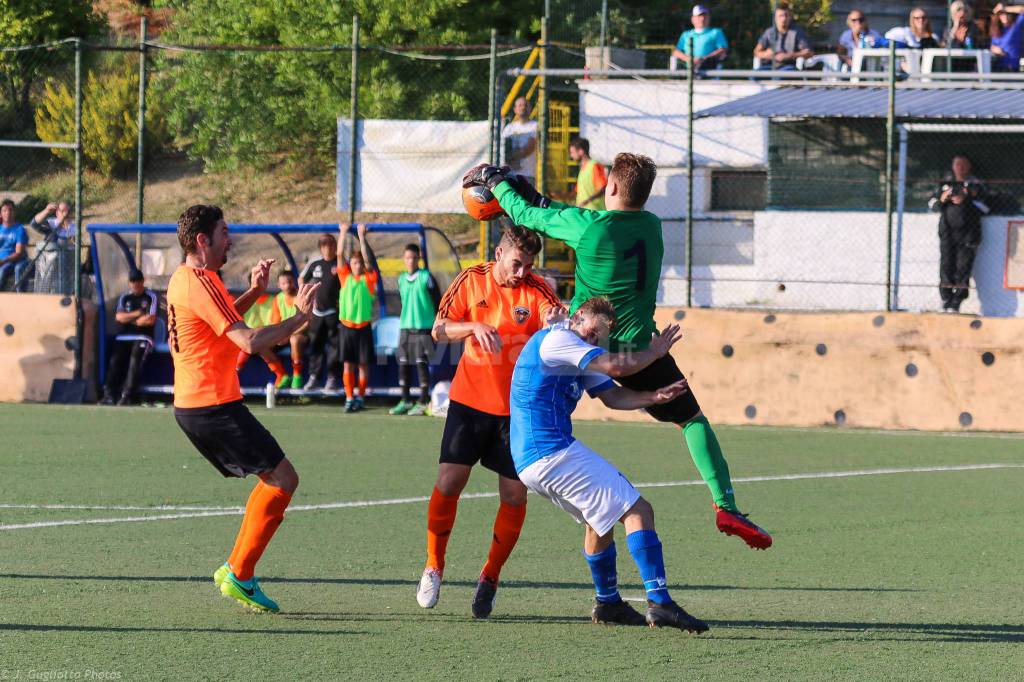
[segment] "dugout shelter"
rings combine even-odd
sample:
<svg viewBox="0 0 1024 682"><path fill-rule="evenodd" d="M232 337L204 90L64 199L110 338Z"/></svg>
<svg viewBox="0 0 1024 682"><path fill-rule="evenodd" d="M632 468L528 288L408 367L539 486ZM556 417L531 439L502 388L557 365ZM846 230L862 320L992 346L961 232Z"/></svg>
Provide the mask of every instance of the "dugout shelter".
<svg viewBox="0 0 1024 682"><path fill-rule="evenodd" d="M155 346L140 379L140 393L170 396L173 391L173 367L167 342L165 293L169 279L183 259L174 223L152 224L92 224L85 226L90 236L98 313L97 354L99 383L103 383L117 328L114 313L118 298L127 289L128 272L137 267L146 275L146 286L161 295L161 308L155 332ZM379 278L376 315L373 326L378 361L371 367L370 395L398 394L396 350L399 338L400 301L396 279L404 272L402 253L407 243L419 243L424 267L431 271L442 293L462 268L458 256L448 238L438 229L417 223L367 223L370 245L376 255ZM338 235L338 224L230 224L232 247L220 274L230 292L237 295L247 289L249 272L259 258L276 258L267 291L276 293L277 274L288 268L300 276L307 263L321 257L317 244L319 234ZM253 358L240 374L243 395L264 395L272 376L262 360ZM442 347L431 361L432 382L452 378L458 358ZM321 390L279 389L277 395L310 396L334 396ZM277 353L289 363L289 348L283 347ZM354 241L356 232L353 226L345 239Z"/></svg>

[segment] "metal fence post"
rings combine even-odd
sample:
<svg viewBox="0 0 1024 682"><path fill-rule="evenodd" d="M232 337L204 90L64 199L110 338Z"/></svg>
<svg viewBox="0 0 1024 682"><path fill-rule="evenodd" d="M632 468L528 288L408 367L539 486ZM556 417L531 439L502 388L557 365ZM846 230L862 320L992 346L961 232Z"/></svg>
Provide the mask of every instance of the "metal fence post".
<svg viewBox="0 0 1024 682"><path fill-rule="evenodd" d="M81 302L82 252L83 239L82 218L83 170L82 143L82 40L76 37L75 42L75 205L75 227L74 296L76 315L76 342L74 352L74 364L73 377L80 380L82 376L83 321L83 314Z"/></svg>
<svg viewBox="0 0 1024 682"><path fill-rule="evenodd" d="M602 50L602 55L604 49L606 46L608 27L608 0L602 0L601 11L600 36L599 46Z"/></svg>
<svg viewBox="0 0 1024 682"><path fill-rule="evenodd" d="M687 123L687 201L685 229L686 233L685 259L687 287L686 292L686 307L692 307L693 273L693 207L694 169L693 136L694 118L693 114L694 94L694 62L692 58L694 52L694 40L692 35L689 39L689 53L691 57L687 63L687 86L688 90Z"/></svg>
<svg viewBox="0 0 1024 682"><path fill-rule="evenodd" d="M546 193L546 168L548 109L547 76L541 74L538 91L538 134L537 155L538 159L537 174L537 188L542 194ZM540 66L542 71L548 68L548 59L549 18L546 12L541 25L541 43ZM546 240L542 240L542 247L539 257L539 267L546 268Z"/></svg>
<svg viewBox="0 0 1024 682"><path fill-rule="evenodd" d="M146 44L147 36L147 17L143 15L140 19L139 50L139 87L137 157L137 195L136 222L144 223L144 178L145 142L146 86L147 48ZM141 232L137 236L137 247L136 258L141 268Z"/></svg>
<svg viewBox="0 0 1024 682"><path fill-rule="evenodd" d="M889 41L889 65L888 100L886 130L885 196L886 226L887 243L886 274L886 310L890 312L893 308L892 302L893 294L893 264L892 260L893 250L893 179L892 175L893 165L892 161L893 153L895 105L896 62L895 41Z"/></svg>
<svg viewBox="0 0 1024 682"><path fill-rule="evenodd" d="M488 152L489 156L488 160L491 165L498 165L499 161L498 148L497 99L497 30L492 28L490 39L489 73L488 88L488 127L489 143ZM480 230L480 244L478 249L480 258L486 260L491 251L491 223L487 221L481 221Z"/></svg>
<svg viewBox="0 0 1024 682"><path fill-rule="evenodd" d="M355 219L356 187L357 159L357 144L358 138L357 129L358 107L358 63L359 41L359 16L354 14L352 26L351 70L350 111L350 120L351 124L350 137L349 182L349 213L348 220L351 224ZM343 246L339 243L339 249Z"/></svg>

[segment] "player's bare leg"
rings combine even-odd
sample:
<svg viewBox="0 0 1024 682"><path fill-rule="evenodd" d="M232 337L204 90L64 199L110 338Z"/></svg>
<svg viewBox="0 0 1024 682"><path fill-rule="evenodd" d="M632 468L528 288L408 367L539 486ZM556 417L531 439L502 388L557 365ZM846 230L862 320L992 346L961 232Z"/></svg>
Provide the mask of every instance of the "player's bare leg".
<svg viewBox="0 0 1024 682"><path fill-rule="evenodd" d="M469 480L472 467L465 465L444 462L439 465L438 474L428 507L427 532L427 561L418 586L417 601L422 608L432 608L436 605L439 595L444 567L446 547L456 518L458 499Z"/></svg>
<svg viewBox="0 0 1024 682"><path fill-rule="evenodd" d="M308 344L309 340L306 334L300 332L292 335L289 340L291 352L292 371L291 382L291 388L300 390L303 386L302 377L304 364L303 361L303 355Z"/></svg>
<svg viewBox="0 0 1024 682"><path fill-rule="evenodd" d="M488 618L493 608L501 570L517 543L526 514L527 496L527 487L517 479L499 476L499 507L493 529L492 541L487 560L481 572L472 602L472 613L475 618Z"/></svg>

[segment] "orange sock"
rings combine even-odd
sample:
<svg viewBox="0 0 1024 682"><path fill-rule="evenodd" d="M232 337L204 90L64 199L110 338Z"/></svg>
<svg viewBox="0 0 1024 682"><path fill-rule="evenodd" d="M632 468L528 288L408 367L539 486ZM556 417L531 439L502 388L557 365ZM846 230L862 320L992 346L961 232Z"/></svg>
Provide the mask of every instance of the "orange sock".
<svg viewBox="0 0 1024 682"><path fill-rule="evenodd" d="M283 365L280 360L276 358L272 360L266 360L266 364L275 376L275 383L279 382L287 373Z"/></svg>
<svg viewBox="0 0 1024 682"><path fill-rule="evenodd" d="M236 539L234 546L228 558L228 562L232 569L237 565L237 557L239 550L242 545L246 530L249 524L251 518L251 514L245 513L242 520ZM246 505L246 511L253 504L258 495L258 491L265 485L262 480L257 480L256 484L251 492Z"/></svg>
<svg viewBox="0 0 1024 682"><path fill-rule="evenodd" d="M361 397L365 397L366 390L368 383L368 379L366 375L361 371L359 376L358 391L358 395Z"/></svg>
<svg viewBox="0 0 1024 682"><path fill-rule="evenodd" d="M526 505L514 506L500 503L493 530L493 537L487 561L480 575L494 583L498 582L500 571L512 552L520 534L526 516Z"/></svg>
<svg viewBox="0 0 1024 682"><path fill-rule="evenodd" d="M352 400L355 396L355 379L353 373L354 372L346 371L343 374L343 380L345 391L346 400Z"/></svg>
<svg viewBox="0 0 1024 682"><path fill-rule="evenodd" d="M280 488L265 484L251 496L246 508L245 533L232 564L233 572L239 580L246 581L253 577L256 565L272 537L283 520L285 511L292 498L291 494Z"/></svg>
<svg viewBox="0 0 1024 682"><path fill-rule="evenodd" d="M443 572L445 561L446 548L456 517L459 496L445 496L435 487L432 492L428 508L427 539L427 559L426 566Z"/></svg>
<svg viewBox="0 0 1024 682"><path fill-rule="evenodd" d="M244 365L249 359L250 355L244 351L239 351L236 361L236 371L240 371Z"/></svg>
<svg viewBox="0 0 1024 682"><path fill-rule="evenodd" d="M303 371L303 365L301 361L292 361L292 369L293 375L297 376L301 376Z"/></svg>

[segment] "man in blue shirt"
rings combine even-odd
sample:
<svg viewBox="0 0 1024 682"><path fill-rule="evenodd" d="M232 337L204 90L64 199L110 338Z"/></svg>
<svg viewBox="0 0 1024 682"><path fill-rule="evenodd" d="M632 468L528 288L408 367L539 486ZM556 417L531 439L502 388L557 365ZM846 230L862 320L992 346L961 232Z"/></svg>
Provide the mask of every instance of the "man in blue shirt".
<svg viewBox="0 0 1024 682"><path fill-rule="evenodd" d="M671 55L685 63L693 59L695 70L720 68L726 57L728 49L728 43L720 28L710 28L710 12L704 5L695 5L692 10L691 21L693 28L682 33ZM692 40L693 55L689 54Z"/></svg>
<svg viewBox="0 0 1024 682"><path fill-rule="evenodd" d="M4 288L7 276L13 276L12 287L18 283L29 264L27 253L28 237L23 225L15 222L15 203L10 199L4 199L0 206L0 291ZM17 287L17 291L24 292L27 288L26 283L22 282Z"/></svg>
<svg viewBox="0 0 1024 682"><path fill-rule="evenodd" d="M888 41L876 31L869 28L866 16L861 10L855 9L849 12L847 19L847 29L840 35L837 53L842 61L848 66L852 66L853 53L856 48L872 48L888 46Z"/></svg>
<svg viewBox="0 0 1024 682"><path fill-rule="evenodd" d="M615 323L615 310L607 298L595 297L582 303L570 319L537 332L525 346L516 363L512 379L510 401L510 435L512 456L519 479L530 489L548 499L585 525L584 553L591 570L596 592L592 622L675 627L700 634L709 627L674 603L667 590L662 545L655 530L652 507L613 465L572 437L571 416L584 390L612 409L632 410L669 402L688 390L685 379L652 391L636 391L616 385L611 377L637 373L665 355L679 338L679 325L669 325L642 351L611 354L601 347ZM616 558L613 529L620 520L625 527L629 549L643 580L649 603L644 617L621 599L617 589Z"/></svg>

